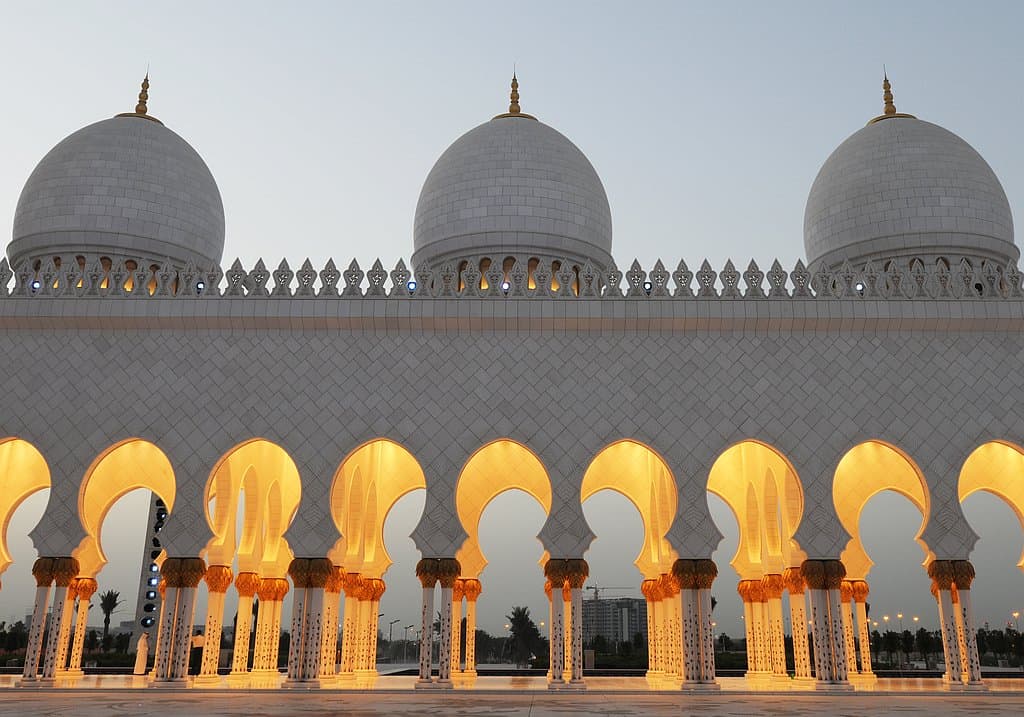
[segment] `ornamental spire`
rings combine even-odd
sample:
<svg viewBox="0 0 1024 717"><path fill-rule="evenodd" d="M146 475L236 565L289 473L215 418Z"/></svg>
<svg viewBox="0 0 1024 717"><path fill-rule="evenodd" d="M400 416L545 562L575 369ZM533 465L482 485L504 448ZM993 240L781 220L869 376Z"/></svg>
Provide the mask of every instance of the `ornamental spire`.
<svg viewBox="0 0 1024 717"><path fill-rule="evenodd" d="M887 73L883 70L883 89L884 115L891 116L896 114L893 95L891 89L891 85L887 77Z"/></svg>
<svg viewBox="0 0 1024 717"><path fill-rule="evenodd" d="M521 111L519 102L518 81L515 71L514 71L511 83L511 90L510 99L509 114L520 114Z"/></svg>
<svg viewBox="0 0 1024 717"><path fill-rule="evenodd" d="M147 106L148 94L148 90L150 85L148 77L148 69L142 82L140 91L138 97L138 103L135 109L136 114L144 115L148 114Z"/></svg>

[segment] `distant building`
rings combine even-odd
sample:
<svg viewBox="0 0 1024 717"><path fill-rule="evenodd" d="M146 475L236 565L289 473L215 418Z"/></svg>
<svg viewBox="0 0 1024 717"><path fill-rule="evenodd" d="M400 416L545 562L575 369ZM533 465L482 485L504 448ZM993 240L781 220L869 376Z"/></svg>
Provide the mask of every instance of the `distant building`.
<svg viewBox="0 0 1024 717"><path fill-rule="evenodd" d="M620 598L583 600L583 641L589 643L599 635L610 643L632 641L635 635L640 633L646 641L647 633L647 609L646 600L642 598Z"/></svg>

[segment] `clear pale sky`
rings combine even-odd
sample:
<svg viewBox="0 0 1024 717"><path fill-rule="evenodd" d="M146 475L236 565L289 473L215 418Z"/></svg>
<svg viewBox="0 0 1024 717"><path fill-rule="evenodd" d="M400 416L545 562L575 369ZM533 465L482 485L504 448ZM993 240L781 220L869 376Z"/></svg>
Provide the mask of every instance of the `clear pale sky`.
<svg viewBox="0 0 1024 717"><path fill-rule="evenodd" d="M142 74L150 66L150 112L189 141L207 161L221 189L227 218L226 267L233 259L322 263L357 258L365 269L378 255L387 267L411 254L413 214L420 187L435 159L459 135L505 109L513 63L519 75L523 109L563 132L586 153L602 177L613 212L615 260L690 264L782 260L788 267L802 254L803 205L817 170L836 145L881 111L881 65L887 66L899 110L945 126L970 142L993 165L1015 210L1024 205L1024 144L1018 138L1024 115L1022 28L1024 6L1014 2L945 3L931 2L625 3L590 2L302 3L22 3L5 8L0 26L5 111L0 114L0 224L10 228L20 188L37 162L60 139L84 125L133 108ZM481 538L490 562L480 606L481 626L499 634L512 605L527 604L538 619L547 619L535 536L544 521L540 507L521 493L499 496L484 515ZM877 564L870 574L872 614L918 614L932 627L935 610L914 538L922 519L909 502L890 493L872 499L861 521L867 549ZM1008 506L985 494L968 499L964 512L981 539L975 553L977 622L1004 625L1012 609L1024 609L1020 524ZM597 538L588 556L594 585L637 587L640 577L631 564L641 546L640 518L624 497L602 492L584 506ZM418 585L411 574L417 555L409 538L423 503L415 493L397 504L386 527L388 547L396 563L388 574L381 626L396 618L395 636L418 615ZM113 508L103 538L110 561L99 582L134 598L147 496L131 494ZM36 495L13 517L8 536L16 562L1 579L0 620L23 618L32 601L30 529L42 512L46 495ZM741 607L729 563L738 533L728 508L712 497L712 512L726 538L715 557L723 573L716 585L718 628L739 636Z"/></svg>

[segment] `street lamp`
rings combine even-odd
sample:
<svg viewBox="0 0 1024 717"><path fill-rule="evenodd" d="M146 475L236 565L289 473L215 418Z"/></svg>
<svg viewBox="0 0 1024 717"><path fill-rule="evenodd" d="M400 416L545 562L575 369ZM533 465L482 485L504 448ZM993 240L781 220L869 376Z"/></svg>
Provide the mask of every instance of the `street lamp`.
<svg viewBox="0 0 1024 717"><path fill-rule="evenodd" d="M1014 619L1016 623L1016 629L1019 634L1020 630L1019 623L1020 611L1015 610L1011 614Z"/></svg>
<svg viewBox="0 0 1024 717"><path fill-rule="evenodd" d="M898 613L897 616L900 622L900 629L901 635L904 630L903 623L903 613Z"/></svg>
<svg viewBox="0 0 1024 717"><path fill-rule="evenodd" d="M409 643L408 633L415 625L409 625L404 627L403 634L404 641L403 652L403 663L407 663L407 651Z"/></svg>
<svg viewBox="0 0 1024 717"><path fill-rule="evenodd" d="M397 618L389 622L389 637L388 639L389 645L392 641L392 635L393 625L401 621Z"/></svg>

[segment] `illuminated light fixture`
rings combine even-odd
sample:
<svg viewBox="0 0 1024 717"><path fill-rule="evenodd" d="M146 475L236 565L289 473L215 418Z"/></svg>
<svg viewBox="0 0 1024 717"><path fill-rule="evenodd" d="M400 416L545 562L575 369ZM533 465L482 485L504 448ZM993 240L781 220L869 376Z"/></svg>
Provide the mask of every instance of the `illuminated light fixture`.
<svg viewBox="0 0 1024 717"><path fill-rule="evenodd" d="M417 282L414 280L410 280L407 284L407 288L410 293L412 293L416 291L417 286Z"/></svg>
<svg viewBox="0 0 1024 717"><path fill-rule="evenodd" d="M145 593L145 598L148 600L153 600L156 598L157 592L152 590L150 590Z"/></svg>
<svg viewBox="0 0 1024 717"><path fill-rule="evenodd" d="M201 293L204 291L205 287L205 282L199 280L196 284L196 289L197 293Z"/></svg>
<svg viewBox="0 0 1024 717"><path fill-rule="evenodd" d="M141 619L140 624L144 627L151 627L155 622L153 617L148 616Z"/></svg>
<svg viewBox="0 0 1024 717"><path fill-rule="evenodd" d="M501 287L502 291L507 293L510 289L510 283L507 281L503 281L501 285Z"/></svg>
<svg viewBox="0 0 1024 717"><path fill-rule="evenodd" d="M651 294L653 288L653 284L649 281L644 281L643 288L646 294L649 295Z"/></svg>
<svg viewBox="0 0 1024 717"><path fill-rule="evenodd" d="M159 566L155 563L151 563L149 567L150 572L154 573L159 572Z"/></svg>
<svg viewBox="0 0 1024 717"><path fill-rule="evenodd" d="M154 576L149 578L148 577L147 584L152 587L156 587L159 583L159 577Z"/></svg>
<svg viewBox="0 0 1024 717"><path fill-rule="evenodd" d="M854 287L857 292L861 292L864 291L865 286L863 283L859 282L857 283L856 283Z"/></svg>
<svg viewBox="0 0 1024 717"><path fill-rule="evenodd" d="M33 280L31 284L31 287L33 291L38 291L41 287L41 282L38 280Z"/></svg>

